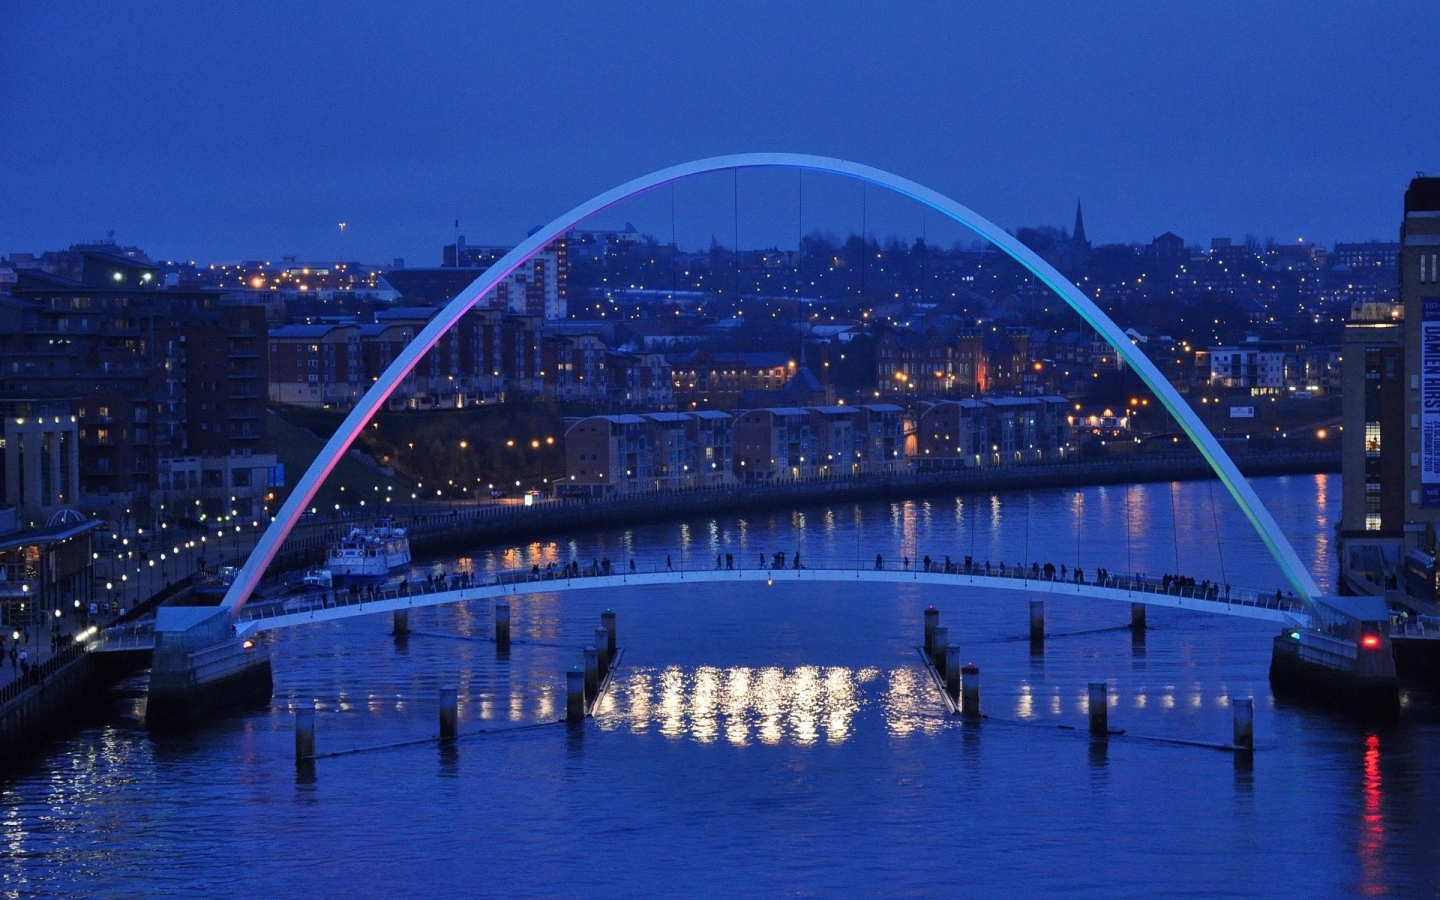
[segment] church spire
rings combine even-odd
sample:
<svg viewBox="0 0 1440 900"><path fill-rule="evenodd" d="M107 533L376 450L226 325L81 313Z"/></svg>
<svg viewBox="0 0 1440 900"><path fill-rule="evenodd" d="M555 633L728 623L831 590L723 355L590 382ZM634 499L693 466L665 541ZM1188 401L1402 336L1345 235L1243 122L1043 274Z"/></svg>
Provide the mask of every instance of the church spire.
<svg viewBox="0 0 1440 900"><path fill-rule="evenodd" d="M1084 246L1088 244L1085 234L1081 204L1077 199L1077 206L1075 218L1075 222L1072 239L1075 246Z"/></svg>

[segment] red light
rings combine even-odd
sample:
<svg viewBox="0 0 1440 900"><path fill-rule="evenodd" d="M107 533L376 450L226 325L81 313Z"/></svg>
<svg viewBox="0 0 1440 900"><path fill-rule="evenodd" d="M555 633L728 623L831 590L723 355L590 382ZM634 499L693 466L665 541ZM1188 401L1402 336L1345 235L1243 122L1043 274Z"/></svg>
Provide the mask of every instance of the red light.
<svg viewBox="0 0 1440 900"><path fill-rule="evenodd" d="M1381 641L1379 636L1371 634L1367 634L1362 637L1361 642L1362 647L1369 649L1376 649L1380 647Z"/></svg>

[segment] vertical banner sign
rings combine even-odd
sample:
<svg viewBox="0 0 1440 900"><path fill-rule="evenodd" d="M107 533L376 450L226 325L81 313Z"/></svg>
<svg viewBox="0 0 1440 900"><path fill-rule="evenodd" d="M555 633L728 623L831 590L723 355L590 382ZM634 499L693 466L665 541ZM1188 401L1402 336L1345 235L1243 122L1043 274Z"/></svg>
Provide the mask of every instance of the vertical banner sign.
<svg viewBox="0 0 1440 900"><path fill-rule="evenodd" d="M1421 481L1421 506L1426 507L1440 507L1440 298L1424 298L1421 328Z"/></svg>

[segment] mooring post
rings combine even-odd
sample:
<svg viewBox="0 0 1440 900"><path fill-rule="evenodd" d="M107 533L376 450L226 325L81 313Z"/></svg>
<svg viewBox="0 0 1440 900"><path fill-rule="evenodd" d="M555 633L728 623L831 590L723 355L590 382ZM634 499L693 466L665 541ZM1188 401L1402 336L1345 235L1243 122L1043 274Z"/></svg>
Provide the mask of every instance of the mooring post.
<svg viewBox="0 0 1440 900"><path fill-rule="evenodd" d="M1088 687L1089 697L1089 730L1091 735L1095 737L1108 737L1108 684L1104 682L1091 682Z"/></svg>
<svg viewBox="0 0 1440 900"><path fill-rule="evenodd" d="M1252 752L1254 748L1253 733L1253 698L1249 697L1233 698L1232 704L1233 710L1233 745L1237 750Z"/></svg>
<svg viewBox="0 0 1440 900"><path fill-rule="evenodd" d="M315 752L315 704L313 700L298 702L295 709L295 751L297 764L308 761L313 759Z"/></svg>
<svg viewBox="0 0 1440 900"><path fill-rule="evenodd" d="M408 609L398 609L393 612L393 635L396 637L403 637L409 634L408 621Z"/></svg>
<svg viewBox="0 0 1440 900"><path fill-rule="evenodd" d="M960 699L960 649L958 645L949 645L946 649L945 682L946 691L952 701L958 703Z"/></svg>
<svg viewBox="0 0 1440 900"><path fill-rule="evenodd" d="M511 615L510 604L505 601L498 601L495 607L495 636L497 653L504 654L509 652L510 645Z"/></svg>
<svg viewBox="0 0 1440 900"><path fill-rule="evenodd" d="M584 667L584 678L585 700L587 706L593 703L598 693L599 684L598 649L593 646L588 646L583 649Z"/></svg>
<svg viewBox="0 0 1440 900"><path fill-rule="evenodd" d="M584 673L580 667L571 667L566 676L567 699L566 710L566 722L572 724L582 723L585 717L585 704Z"/></svg>
<svg viewBox="0 0 1440 900"><path fill-rule="evenodd" d="M608 648L608 634L605 628L601 627L595 630L593 637L594 645L597 651L598 681L603 683L608 674L613 660Z"/></svg>
<svg viewBox="0 0 1440 900"><path fill-rule="evenodd" d="M1146 620L1146 615L1147 611L1146 604L1138 602L1132 602L1131 613L1131 631L1137 635L1145 633L1147 627Z"/></svg>
<svg viewBox="0 0 1440 900"><path fill-rule="evenodd" d="M943 679L945 675L946 656L948 645L948 626L939 626L935 630L932 640L932 651L930 655L930 661L939 676Z"/></svg>
<svg viewBox="0 0 1440 900"><path fill-rule="evenodd" d="M608 637L607 642L607 647L609 659L613 661L615 657L617 649L616 624L616 615L614 611L608 608L601 613L601 621L603 626L607 632Z"/></svg>
<svg viewBox="0 0 1440 900"><path fill-rule="evenodd" d="M1043 646L1045 638L1045 601L1041 599L1032 599L1029 604L1029 640L1032 648Z"/></svg>
<svg viewBox="0 0 1440 900"><path fill-rule="evenodd" d="M969 719L980 719L980 697L979 668L973 664L967 664L961 667L962 695L962 714Z"/></svg>
<svg viewBox="0 0 1440 900"><path fill-rule="evenodd" d="M439 735L441 740L454 740L458 734L458 689L452 685L439 688Z"/></svg>
<svg viewBox="0 0 1440 900"><path fill-rule="evenodd" d="M939 622L939 611L933 605L924 610L924 639L923 648L927 658L933 658L933 644L934 634Z"/></svg>

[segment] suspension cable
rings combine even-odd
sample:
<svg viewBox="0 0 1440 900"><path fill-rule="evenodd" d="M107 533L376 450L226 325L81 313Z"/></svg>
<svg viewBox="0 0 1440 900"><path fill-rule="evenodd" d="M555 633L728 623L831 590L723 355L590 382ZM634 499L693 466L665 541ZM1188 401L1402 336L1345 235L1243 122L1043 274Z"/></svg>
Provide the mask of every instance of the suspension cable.
<svg viewBox="0 0 1440 900"><path fill-rule="evenodd" d="M675 192L675 182L670 183L670 207L671 229L670 262L672 281L670 300L673 304L678 286L678 275L677 262L678 248L676 236L676 215Z"/></svg>
<svg viewBox="0 0 1440 900"><path fill-rule="evenodd" d="M1031 509L1033 505L1033 497L1027 491L1027 514L1025 523L1024 553L1023 560L1027 565L1030 560L1028 549L1030 525L1030 519Z"/></svg>
<svg viewBox="0 0 1440 900"><path fill-rule="evenodd" d="M1127 485L1125 493L1125 527L1127 550L1127 569L1131 576L1134 575L1132 543L1131 494L1135 485Z"/></svg>
<svg viewBox="0 0 1440 900"><path fill-rule="evenodd" d="M1217 541L1217 552L1219 556L1220 565L1222 572L1222 581L1228 585L1228 580L1223 553L1223 549L1218 520L1218 509L1215 501L1213 488L1215 483L1211 480L1208 484L1209 489L1212 518Z"/></svg>
<svg viewBox="0 0 1440 900"><path fill-rule="evenodd" d="M1174 552L1174 567L1173 574L1180 575L1180 569L1178 557L1178 519L1176 511L1175 494L1175 488L1176 482L1172 481L1170 484L1170 502L1172 513L1172 541Z"/></svg>
<svg viewBox="0 0 1440 900"><path fill-rule="evenodd" d="M795 268L797 283L797 316L802 314L803 300L803 249L804 231L803 208L803 169L797 169L797 210L798 230L796 264Z"/></svg>
<svg viewBox="0 0 1440 900"><path fill-rule="evenodd" d="M735 280L737 309L742 296L741 287L741 260L739 238L738 211L738 168L732 170L733 182L734 243L735 247Z"/></svg>

